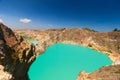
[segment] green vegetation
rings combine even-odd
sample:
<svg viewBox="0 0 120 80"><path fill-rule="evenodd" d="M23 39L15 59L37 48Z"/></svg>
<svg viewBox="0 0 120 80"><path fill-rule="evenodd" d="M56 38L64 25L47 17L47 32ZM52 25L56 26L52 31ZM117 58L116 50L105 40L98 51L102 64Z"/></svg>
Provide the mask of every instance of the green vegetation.
<svg viewBox="0 0 120 80"><path fill-rule="evenodd" d="M26 36L22 36L23 39L28 39L28 37Z"/></svg>
<svg viewBox="0 0 120 80"><path fill-rule="evenodd" d="M18 58L18 53L14 53L11 55L12 59L17 60Z"/></svg>
<svg viewBox="0 0 120 80"><path fill-rule="evenodd" d="M115 31L120 32L120 30L116 28L112 31L117 32Z"/></svg>
<svg viewBox="0 0 120 80"><path fill-rule="evenodd" d="M86 28L82 28L84 29L91 32L99 32L97 31L92 29Z"/></svg>
<svg viewBox="0 0 120 80"><path fill-rule="evenodd" d="M33 38L28 36L27 36L23 36L21 37L25 40L29 40Z"/></svg>

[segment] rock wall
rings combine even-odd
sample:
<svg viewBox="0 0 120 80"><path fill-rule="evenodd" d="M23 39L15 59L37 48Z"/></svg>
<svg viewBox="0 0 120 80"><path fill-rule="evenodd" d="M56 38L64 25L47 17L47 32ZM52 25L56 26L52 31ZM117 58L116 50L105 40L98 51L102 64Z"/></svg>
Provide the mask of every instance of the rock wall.
<svg viewBox="0 0 120 80"><path fill-rule="evenodd" d="M14 31L14 32L9 28L4 25L0 23L0 66L4 67L0 69L0 72L4 75L9 75L5 78L6 77L0 78L0 79L9 80L27 80L30 78L27 76L27 72L31 64L35 59L37 55L44 52L47 47L58 42L60 42L72 44L77 44L85 46L90 47L93 49L103 52L109 55L110 59L111 59L118 65L105 67L105 70L108 69L107 72L112 71L118 74L120 69L116 66L119 66L120 56L120 32L105 32L107 33L94 32L88 29L73 28L69 29L64 28L60 29L40 30L42 31L34 30L18 30ZM97 74L101 72L101 73L104 77L104 66L103 69L101 69L97 72L90 73L80 72L79 76L78 76L77 80L93 80L94 78L94 75L92 74ZM40 42L36 45L34 45L25 41L25 40L29 39L36 40ZM103 76L102 78L103 79L98 79L99 76L98 76L94 79L96 80L105 80ZM119 80L119 77L118 79L115 80ZM111 70L109 69L112 68ZM112 77L111 80L113 79ZM15 34L13 33L15 32ZM110 80L110 78L108 79ZM102 73L103 72L103 75Z"/></svg>
<svg viewBox="0 0 120 80"><path fill-rule="evenodd" d="M28 72L29 67L34 60L35 60L36 54L40 53L37 51L36 50L35 46L33 44L25 42L25 41L22 40L24 39L20 39L23 37L16 37L13 31L12 30L1 23L0 24L0 66L4 67L1 69L0 69L3 78L0 78L0 80L24 80L28 79L27 74L27 70ZM8 76L4 77L4 73L5 75L9 75L8 77L6 77Z"/></svg>
<svg viewBox="0 0 120 80"><path fill-rule="evenodd" d="M18 35L25 36L27 36L27 39L30 39L40 41L40 43L38 43L39 47L41 47L40 50L41 48L43 52L45 51L46 47L55 43L60 42L68 44L77 44L89 47L91 47L91 48L104 53L108 55L111 60L113 60L115 66L119 65L120 59L120 32L105 32L103 33L99 32L95 32L88 29L72 28L71 29L63 28L61 29L57 29L41 30L21 30L23 31L19 30L14 32ZM80 71L79 77L78 75L77 80L93 80L93 78L89 79L90 78L87 78L89 74L84 72L85 71L81 72ZM102 79L99 80L105 80L103 76ZM119 71L119 68L116 67L118 71ZM112 80L115 78L113 77L111 80ZM100 69L101 73L103 72ZM98 78L94 79L97 80L98 80ZM114 68L112 67L110 66L110 68ZM105 75L104 72L103 75ZM120 79L115 79L118 80ZM110 78L108 79L110 80ZM113 70L114 72L114 69Z"/></svg>
<svg viewBox="0 0 120 80"><path fill-rule="evenodd" d="M113 65L111 66L107 66L103 67L96 71L91 73L80 72L79 76L78 76L77 80L120 80L120 65Z"/></svg>

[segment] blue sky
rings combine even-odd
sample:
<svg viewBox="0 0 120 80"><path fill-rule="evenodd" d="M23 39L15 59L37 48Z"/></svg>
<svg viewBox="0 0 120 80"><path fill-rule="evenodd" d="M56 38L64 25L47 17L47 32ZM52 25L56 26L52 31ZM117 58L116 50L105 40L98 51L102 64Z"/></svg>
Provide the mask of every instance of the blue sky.
<svg viewBox="0 0 120 80"><path fill-rule="evenodd" d="M109 31L114 29L115 28L120 28L120 0L0 0L0 21L2 21L8 26L13 29L41 29L54 28L58 28L67 27L65 28L79 27L81 28L86 27L97 30L98 31Z"/></svg>

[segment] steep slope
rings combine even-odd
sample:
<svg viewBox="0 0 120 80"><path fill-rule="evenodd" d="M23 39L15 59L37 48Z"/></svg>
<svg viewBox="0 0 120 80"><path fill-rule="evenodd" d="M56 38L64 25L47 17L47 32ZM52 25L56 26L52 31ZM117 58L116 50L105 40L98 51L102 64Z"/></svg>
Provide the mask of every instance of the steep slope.
<svg viewBox="0 0 120 80"><path fill-rule="evenodd" d="M58 42L73 44L77 44L89 47L91 47L91 48L104 53L108 55L110 58L111 59L112 59L114 63L113 62L114 67L113 66L109 66L102 69L100 69L100 76L96 76L99 77L94 79L97 80L107 80L104 77L107 74L103 72L105 71L103 70L106 70L108 68L107 72L111 75L110 76L112 75L111 71L116 72L114 71L118 71L119 73L119 68L116 66L119 66L120 62L120 32L102 32L104 33L99 32L95 32L91 30L87 29L73 28L70 29L64 28L60 29L56 29L42 30L17 30L15 31L16 35L21 35L26 40L36 40L40 42L40 43L36 44L39 45L42 49L43 47L43 51L45 51L45 48L48 46ZM89 79L85 76L90 76L89 74L84 72L80 72L79 78L76 79L81 80L92 80L95 78L93 77L92 77ZM116 78L116 76L120 75L120 74L113 73L114 77L109 77L108 79L114 80L114 78ZM104 76L100 79L97 79L101 76L101 74ZM99 74L96 72L92 74ZM114 68L113 69L110 70L110 68ZM119 76L118 79L115 80L120 80L119 79Z"/></svg>
<svg viewBox="0 0 120 80"><path fill-rule="evenodd" d="M94 32L88 29L73 28L69 29L64 28L60 29L41 30L18 30L14 31L14 32L9 28L4 25L0 23L0 80L25 80L29 79L27 75L27 72L31 64L35 59L37 55L44 52L47 47L55 43L60 42L64 43L77 44L90 47L93 49L103 52L109 56L113 61L115 65L113 66L104 67L101 69L95 72L91 73L87 74L89 73L81 72L80 75L81 75L78 79L82 80L82 77L84 77L83 80L87 80L89 78L90 78L89 80L93 80L95 75L99 74L101 77L101 73L103 76L106 75L106 71L111 75L112 72L115 72L115 77L119 75L120 50L120 32L106 32L104 33ZM34 45L30 43L26 42L26 40L37 40L38 42L38 44ZM96 80L98 80L99 76L97 76ZM104 76L103 78L102 76L102 80L105 80ZM113 80L114 78L114 77L110 79ZM118 79L115 80L119 80L119 77ZM15 34L13 33L15 32ZM85 77L84 75L85 73ZM118 75L116 75L117 73Z"/></svg>
<svg viewBox="0 0 120 80"><path fill-rule="evenodd" d="M114 62L120 60L120 32L102 32L104 33L98 32L94 32L88 29L72 28L70 29L64 28L60 29L57 29L43 30L44 31L40 30L20 30L14 32L18 35L20 35L24 37L24 38L29 39L40 41L40 44L38 45L44 45L46 47L52 44L59 42L74 44L79 44L85 46L91 47L91 48L109 55L109 56Z"/></svg>
<svg viewBox="0 0 120 80"><path fill-rule="evenodd" d="M20 37L17 38L14 34L14 32L12 30L1 23L0 24L0 73L1 71L0 75L0 77L1 75L0 80L10 80L11 77L11 79L20 80L24 80L24 79L26 80L27 74L26 74L29 67L32 62L35 58L35 46L29 43L24 42L22 38ZM1 74L5 74L5 76L3 75ZM7 73L8 77L6 75Z"/></svg>
<svg viewBox="0 0 120 80"><path fill-rule="evenodd" d="M103 67L96 71L91 73L86 73L83 71L80 73L77 79L78 80L120 80L120 65L114 65L110 66L107 66Z"/></svg>

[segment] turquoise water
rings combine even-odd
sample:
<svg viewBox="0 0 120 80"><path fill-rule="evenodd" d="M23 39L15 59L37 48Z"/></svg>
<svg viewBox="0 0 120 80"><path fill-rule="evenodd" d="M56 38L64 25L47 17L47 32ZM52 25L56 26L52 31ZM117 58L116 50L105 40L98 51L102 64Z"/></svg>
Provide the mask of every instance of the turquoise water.
<svg viewBox="0 0 120 80"><path fill-rule="evenodd" d="M33 43L35 45L40 41L34 40L27 40L27 42Z"/></svg>
<svg viewBox="0 0 120 80"><path fill-rule="evenodd" d="M39 55L30 67L29 72L28 70L28 75L30 79L31 80L76 80L77 77L80 71L83 70L87 72L92 72L99 69L101 67L107 65L111 65L112 63L112 62L108 57L107 55L101 53L96 51L89 48L84 47L77 45L75 45L67 44L58 43L48 47L45 53L41 55Z"/></svg>

